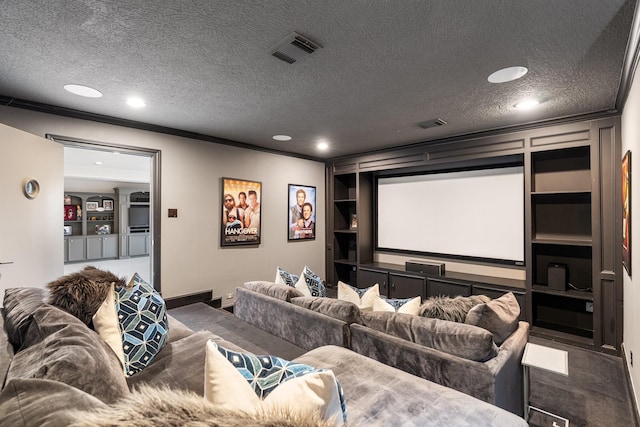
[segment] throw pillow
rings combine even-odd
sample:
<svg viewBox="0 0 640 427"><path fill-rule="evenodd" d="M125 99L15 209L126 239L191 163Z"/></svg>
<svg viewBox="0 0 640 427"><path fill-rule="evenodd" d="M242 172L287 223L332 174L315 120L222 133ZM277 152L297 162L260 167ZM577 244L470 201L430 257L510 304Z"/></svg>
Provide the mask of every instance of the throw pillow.
<svg viewBox="0 0 640 427"><path fill-rule="evenodd" d="M150 364L156 354L163 348L166 343L169 331L165 302L156 290L135 273L127 287L115 288L112 294L113 298L107 298L94 317L94 328L109 345L118 356L123 364L125 375L130 376L140 371Z"/></svg>
<svg viewBox="0 0 640 427"><path fill-rule="evenodd" d="M295 288L295 284L299 281L299 276L288 272L278 266L276 272L276 277L274 283L279 284L284 284Z"/></svg>
<svg viewBox="0 0 640 427"><path fill-rule="evenodd" d="M295 284L295 288L302 292L304 296L309 296L326 297L326 289L323 281L314 273L306 266L305 266L301 275L299 279Z"/></svg>
<svg viewBox="0 0 640 427"><path fill-rule="evenodd" d="M338 284L337 299L347 301L356 304L360 310L372 310L374 297L380 297L379 289L379 285L377 284L367 288L360 289L339 281Z"/></svg>
<svg viewBox="0 0 640 427"><path fill-rule="evenodd" d="M45 304L46 294L46 290L41 288L25 287L19 288L10 288L5 290L4 297L4 322L9 341L14 345L16 350L21 347L22 343L32 319L31 315L39 307Z"/></svg>
<svg viewBox="0 0 640 427"><path fill-rule="evenodd" d="M274 356L257 356L252 354L232 351L220 346L213 341L208 341L206 349L204 398L224 408L254 413L266 410L302 414L319 413L323 419L334 421L336 425L343 425L346 421L346 411L344 396L340 385L331 370L317 369L310 366L285 360Z"/></svg>
<svg viewBox="0 0 640 427"><path fill-rule="evenodd" d="M125 280L107 271L100 270L92 266L87 266L83 270L67 275L47 284L51 294L49 303L59 307L75 316L88 326L92 318L108 295L113 283L117 288L126 286Z"/></svg>
<svg viewBox="0 0 640 427"><path fill-rule="evenodd" d="M421 297L419 296L413 298L399 299L390 299L382 297L375 297L373 301L373 311L379 311L394 312L408 314L417 315L419 311L421 301Z"/></svg>
<svg viewBox="0 0 640 427"><path fill-rule="evenodd" d="M471 309L467 315L465 323L481 327L491 332L497 345L501 345L518 327L518 321L520 313L520 307L518 302L513 293L509 292L498 298L483 304L478 305Z"/></svg>
<svg viewBox="0 0 640 427"><path fill-rule="evenodd" d="M125 426L147 427L204 426L245 427L249 426L276 427L329 427L336 424L321 419L317 414L291 414L280 411L262 411L258 413L250 413L227 409L206 400L194 392L171 388L167 386L155 387L143 384L124 399L112 405L97 408L71 411L66 415L75 419L75 423L60 423L54 425L65 425L102 427Z"/></svg>
<svg viewBox="0 0 640 427"><path fill-rule="evenodd" d="M484 295L473 295L468 297L458 296L452 298L444 296L438 296L429 298L424 302L420 308L419 314L424 317L435 318L443 320L458 322L464 322L468 311L475 306L490 301L490 298Z"/></svg>
<svg viewBox="0 0 640 427"><path fill-rule="evenodd" d="M83 391L108 404L126 396L129 392L119 361L107 344L92 330L71 314L49 304L45 304L34 311L32 320L20 351L16 353L7 372L6 383L16 379L32 378L58 381Z"/></svg>

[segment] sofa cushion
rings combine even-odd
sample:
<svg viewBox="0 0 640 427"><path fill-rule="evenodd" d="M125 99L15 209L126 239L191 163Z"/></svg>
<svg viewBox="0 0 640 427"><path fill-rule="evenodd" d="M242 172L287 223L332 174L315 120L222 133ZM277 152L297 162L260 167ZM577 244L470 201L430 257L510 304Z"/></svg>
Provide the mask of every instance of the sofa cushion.
<svg viewBox="0 0 640 427"><path fill-rule="evenodd" d="M492 332L497 345L501 345L518 327L518 321L520 313L520 307L518 302L513 293L509 292L498 298L476 306L469 311L465 322L468 324L478 326Z"/></svg>
<svg viewBox="0 0 640 427"><path fill-rule="evenodd" d="M56 307L46 304L35 310L21 349L14 357L7 373L6 381L24 378L35 378L59 381L84 391L106 403L111 403L128 394L129 392L118 358L98 334L72 315Z"/></svg>
<svg viewBox="0 0 640 427"><path fill-rule="evenodd" d="M487 330L467 324L398 313L384 312L362 312L361 317L364 325L373 329L422 345L470 360L483 362L496 356L497 350L492 334Z"/></svg>
<svg viewBox="0 0 640 427"><path fill-rule="evenodd" d="M295 284L299 281L299 276L288 272L278 266L276 270L276 275L274 283L287 285L295 288Z"/></svg>
<svg viewBox="0 0 640 427"><path fill-rule="evenodd" d="M159 293L135 272L127 287L120 287L114 288L111 284L111 289L102 305L94 316L94 326L96 330L118 357L123 365L125 375L130 376L142 370L151 363L155 355L163 348L166 343L169 332L169 326L166 313L166 305Z"/></svg>
<svg viewBox="0 0 640 427"><path fill-rule="evenodd" d="M44 301L48 294L46 290L41 288L27 287L21 287L19 288L10 288L5 290L4 299L4 308L5 328L10 342L18 349L22 344L23 340L31 321L31 316L36 309L45 303Z"/></svg>
<svg viewBox="0 0 640 427"><path fill-rule="evenodd" d="M303 293L293 287L283 284L278 284L266 281L250 281L244 283L244 287L255 292L268 296L276 298L283 301L290 302L292 298L303 296Z"/></svg>
<svg viewBox="0 0 640 427"><path fill-rule="evenodd" d="M297 289L305 296L311 296L326 297L326 288L322 279L312 271L309 267L305 266L302 273L299 278L298 282L296 282L295 287Z"/></svg>
<svg viewBox="0 0 640 427"><path fill-rule="evenodd" d="M347 301L357 305L360 310L372 310L374 298L380 296L379 290L379 286L377 283L371 287L360 289L339 281L338 283L337 298L340 300Z"/></svg>
<svg viewBox="0 0 640 427"><path fill-rule="evenodd" d="M420 307L421 297L418 296L413 298L397 299L390 299L378 296L373 298L373 311L378 312L394 312L415 315L417 315Z"/></svg>
<svg viewBox="0 0 640 427"><path fill-rule="evenodd" d="M72 425L74 418L70 414L70 410L93 410L107 407L108 406L96 398L82 391L61 382L41 379L13 379L0 393L0 426L23 427L32 426L51 427Z"/></svg>
<svg viewBox="0 0 640 427"><path fill-rule="evenodd" d="M342 388L331 370L319 370L308 365L292 362L273 356L258 356L248 353L232 351L220 346L211 340L206 347L205 385L204 394L206 399L225 408L238 410L250 413L274 410L304 414L309 413L320 413L323 419L334 420L337 425L343 425L346 420L346 410Z"/></svg>
<svg viewBox="0 0 640 427"><path fill-rule="evenodd" d="M79 318L85 324L89 325L93 317L109 293L112 285L116 287L125 287L126 283L123 278L119 278L110 272L98 269L92 266L87 266L83 270L63 276L56 280L47 284L51 294L48 302L53 305L57 306Z"/></svg>
<svg viewBox="0 0 640 427"><path fill-rule="evenodd" d="M352 323L361 323L360 316L360 310L354 303L331 298L321 297L296 297L291 300L292 303L298 306L303 307L345 322L349 324Z"/></svg>
<svg viewBox="0 0 640 427"><path fill-rule="evenodd" d="M460 296L452 297L438 296L429 298L420 306L419 315L426 317L458 322L464 322L468 311L475 306L490 301L490 298L484 295L472 295L470 296Z"/></svg>

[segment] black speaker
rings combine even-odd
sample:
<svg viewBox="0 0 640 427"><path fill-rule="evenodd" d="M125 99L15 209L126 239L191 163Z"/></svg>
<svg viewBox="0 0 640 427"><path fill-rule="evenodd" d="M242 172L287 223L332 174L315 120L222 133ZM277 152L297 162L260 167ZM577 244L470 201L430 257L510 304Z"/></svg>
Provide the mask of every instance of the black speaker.
<svg viewBox="0 0 640 427"><path fill-rule="evenodd" d="M417 261L406 261L405 266L405 270L419 273L429 275L444 275L445 271L445 263L429 263Z"/></svg>
<svg viewBox="0 0 640 427"><path fill-rule="evenodd" d="M553 263L549 263L548 268L548 283L549 289L558 290L563 290L563 291L567 289L567 267L565 264Z"/></svg>

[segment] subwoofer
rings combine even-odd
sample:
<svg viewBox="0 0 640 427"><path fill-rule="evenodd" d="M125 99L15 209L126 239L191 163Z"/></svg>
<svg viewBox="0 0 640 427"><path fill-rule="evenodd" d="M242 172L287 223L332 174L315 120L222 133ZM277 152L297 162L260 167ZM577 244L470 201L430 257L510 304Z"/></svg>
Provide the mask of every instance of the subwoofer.
<svg viewBox="0 0 640 427"><path fill-rule="evenodd" d="M548 268L548 285L549 289L557 290L561 290L563 291L567 289L567 267L565 264L553 263L549 263Z"/></svg>

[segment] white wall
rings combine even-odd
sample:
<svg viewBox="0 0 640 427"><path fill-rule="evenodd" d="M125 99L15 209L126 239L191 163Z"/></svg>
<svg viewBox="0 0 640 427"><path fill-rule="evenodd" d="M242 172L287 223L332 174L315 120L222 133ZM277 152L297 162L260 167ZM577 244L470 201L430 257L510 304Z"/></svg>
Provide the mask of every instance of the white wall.
<svg viewBox="0 0 640 427"><path fill-rule="evenodd" d="M161 286L165 298L213 289L214 296L223 296L234 291L237 286L248 280L274 280L276 265L298 274L305 265L324 278L325 274L325 172L324 163L239 148L162 134L0 106L0 122L13 127L41 136L47 133L101 142L161 150L161 264ZM262 243L256 248L220 248L221 177L262 181ZM317 186L317 204L316 239L310 242L287 242L288 183ZM178 218L167 218L167 208L178 208Z"/></svg>
<svg viewBox="0 0 640 427"><path fill-rule="evenodd" d="M632 278L622 267L623 277L624 306L623 313L623 345L627 363L631 361L631 352L635 357L634 366L628 366L637 404L640 388L640 325L640 282L640 149L640 91L640 70L636 70L630 93L623 110L622 121L622 154L631 149L632 166L631 203L631 254Z"/></svg>

